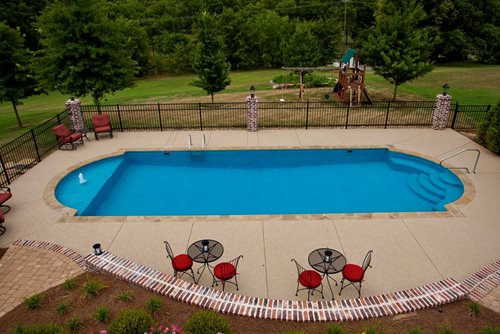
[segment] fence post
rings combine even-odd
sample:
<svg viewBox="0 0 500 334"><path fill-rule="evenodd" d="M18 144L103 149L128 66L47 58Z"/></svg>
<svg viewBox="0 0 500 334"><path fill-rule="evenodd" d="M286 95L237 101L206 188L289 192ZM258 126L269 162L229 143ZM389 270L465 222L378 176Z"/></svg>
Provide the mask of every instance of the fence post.
<svg viewBox="0 0 500 334"><path fill-rule="evenodd" d="M35 148L37 156L38 163L39 162L41 162L41 159L38 146L37 143L35 134L33 129L30 129L30 133L31 133Z"/></svg>
<svg viewBox="0 0 500 334"><path fill-rule="evenodd" d="M308 129L309 113L309 101L308 99L306 106L306 129Z"/></svg>
<svg viewBox="0 0 500 334"><path fill-rule="evenodd" d="M350 106L350 102L347 106L346 121L345 126L346 130L348 128L349 116Z"/></svg>
<svg viewBox="0 0 500 334"><path fill-rule="evenodd" d="M163 131L162 120L161 114L160 103L157 104L159 119L160 127L160 131Z"/></svg>
<svg viewBox="0 0 500 334"><path fill-rule="evenodd" d="M452 121L451 125L451 129L454 129L455 123L457 116L459 108L459 105L458 100L456 103L454 112Z"/></svg>
<svg viewBox="0 0 500 334"><path fill-rule="evenodd" d="M120 127L121 132L123 132L123 127L121 115L120 111L119 104L116 105L117 109L118 115Z"/></svg>
<svg viewBox="0 0 500 334"><path fill-rule="evenodd" d="M0 164L2 168L3 173L5 174L5 179L6 177L7 184L10 184L10 179L6 169L6 167L1 154L0 155Z"/></svg>
<svg viewBox="0 0 500 334"><path fill-rule="evenodd" d="M202 113L202 108L201 103L202 102L198 103L199 115L200 126L200 130L203 131Z"/></svg>
<svg viewBox="0 0 500 334"><path fill-rule="evenodd" d="M391 101L388 101L388 103L386 115L384 128L386 129L387 128L388 120L390 109L390 107Z"/></svg>

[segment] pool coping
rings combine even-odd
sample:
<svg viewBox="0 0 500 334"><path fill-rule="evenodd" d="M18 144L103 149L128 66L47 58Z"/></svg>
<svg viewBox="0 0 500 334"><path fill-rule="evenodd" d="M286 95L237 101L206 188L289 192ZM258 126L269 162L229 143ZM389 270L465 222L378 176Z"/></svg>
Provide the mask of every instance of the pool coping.
<svg viewBox="0 0 500 334"><path fill-rule="evenodd" d="M62 178L71 172L83 166L96 161L121 155L127 152L178 151L186 151L186 148L168 148L163 147L146 149L130 148L122 148L112 153L97 156L83 161L68 168L51 179L44 189L43 200L50 208L63 212L57 223L74 222L106 222L121 223L129 221L146 221L150 222L169 221L210 221L233 220L276 220L280 221L299 220L304 220L377 219L431 218L465 217L460 209L474 199L476 192L475 186L467 174L460 170L454 169L448 169L461 180L464 186L464 192L459 199L445 205L446 211L424 212L398 212L376 213L353 213L331 214L293 214L271 215L217 215L199 216L195 215L177 216L74 216L78 210L62 205L55 196L55 189ZM270 146L265 148L256 146L240 147L217 147L205 148L205 151L252 150L323 149L379 149L386 148L394 152L407 154L422 158L438 164L440 163L434 158L418 152L399 149L391 145L378 146L374 145L306 145L302 146ZM448 168L453 166L445 163L444 166Z"/></svg>
<svg viewBox="0 0 500 334"><path fill-rule="evenodd" d="M133 262L108 252L98 256L91 254L84 257L68 248L47 242L28 240L16 240L13 245L46 249L68 257L86 270L101 272L137 285L148 290L175 300L222 313L263 319L302 322L319 321L352 321L385 316L391 316L439 306L468 297L475 301L482 299L500 284L500 258L460 282L450 277L415 288L366 297L340 300L298 301L252 297L240 295L202 286L179 279L154 269Z"/></svg>

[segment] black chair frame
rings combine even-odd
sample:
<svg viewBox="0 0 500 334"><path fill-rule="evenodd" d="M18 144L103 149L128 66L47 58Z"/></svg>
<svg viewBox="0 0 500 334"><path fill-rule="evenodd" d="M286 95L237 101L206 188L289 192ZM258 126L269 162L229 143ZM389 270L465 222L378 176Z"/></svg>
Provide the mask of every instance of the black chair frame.
<svg viewBox="0 0 500 334"><path fill-rule="evenodd" d="M5 214L9 212L11 208L9 205L4 204L5 202L4 203L0 203L0 208L3 212ZM11 189L8 187L0 187L1 191L2 192L6 192L11 193Z"/></svg>
<svg viewBox="0 0 500 334"><path fill-rule="evenodd" d="M295 259L291 259L291 261L295 263L297 270L297 285L296 294L294 295L298 296L298 292L304 290L308 290L308 301L310 300L310 296L312 296L314 292L314 291L318 291L321 293L322 299L324 299L323 288L323 284L322 280L321 283L319 287L321 287L320 289L316 288L314 288L304 287L300 288L301 284L299 282L299 278L302 272L306 271L306 269L299 264ZM310 270L313 271L315 270Z"/></svg>
<svg viewBox="0 0 500 334"><path fill-rule="evenodd" d="M235 285L237 291L239 290L238 281L237 282L238 271L237 273L239 261L243 256L244 255L239 255L239 256L235 258L230 261L225 261L223 262L229 263L233 265L236 271L235 275L233 277L235 281L233 282L229 280L221 280L216 277L214 273L214 270L215 266L209 266L209 268L213 278L212 287L217 286L218 286L218 282L221 282L223 289L224 292L225 288L225 284L228 283Z"/></svg>
<svg viewBox="0 0 500 334"><path fill-rule="evenodd" d="M362 283L364 280L364 275L362 280L358 282L351 282L350 280L348 284L344 286L344 281L347 279L344 277L342 278L341 283L341 288L339 294L340 296L343 289L351 285L358 291L358 298L362 297L361 296L361 293ZM373 250L369 250L365 256L362 266L363 271L365 274L368 268L372 268L371 263L372 256ZM356 284L359 283L359 285Z"/></svg>
<svg viewBox="0 0 500 334"><path fill-rule="evenodd" d="M194 271L190 267L188 270L181 272L180 276L178 277L177 277L178 273L178 272L173 266L174 272L174 277L181 279L180 278L185 274L192 278L195 283L196 283L196 280L194 275ZM168 242L169 241L164 241L167 254L167 259L170 258L173 262L174 256L174 255L170 245Z"/></svg>

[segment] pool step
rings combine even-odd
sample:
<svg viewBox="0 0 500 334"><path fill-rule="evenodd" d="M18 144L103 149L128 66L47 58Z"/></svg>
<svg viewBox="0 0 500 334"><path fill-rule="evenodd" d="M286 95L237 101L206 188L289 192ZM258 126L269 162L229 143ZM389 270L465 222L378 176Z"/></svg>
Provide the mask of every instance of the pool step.
<svg viewBox="0 0 500 334"><path fill-rule="evenodd" d="M458 187L462 186L461 185L461 181L457 178L454 177L448 173L441 173L439 176L441 181L442 181L447 184L450 185Z"/></svg>
<svg viewBox="0 0 500 334"><path fill-rule="evenodd" d="M419 183L421 184L423 188L434 195L435 195L444 199L446 195L446 191L443 189L436 186L431 182L430 177L430 176L424 173L421 173L418 178ZM431 174L431 176L433 175L435 174Z"/></svg>
<svg viewBox="0 0 500 334"><path fill-rule="evenodd" d="M444 199L430 192L425 188L422 185L419 180L419 174L413 173L409 175L408 182L408 186L420 197L433 203L438 203L440 202Z"/></svg>
<svg viewBox="0 0 500 334"><path fill-rule="evenodd" d="M425 173L429 175L436 173L441 167L439 166L433 167L430 165L426 165L424 161L421 162L417 161L413 161L407 158L391 157L389 160L395 168L401 168L405 170L409 170L415 173Z"/></svg>

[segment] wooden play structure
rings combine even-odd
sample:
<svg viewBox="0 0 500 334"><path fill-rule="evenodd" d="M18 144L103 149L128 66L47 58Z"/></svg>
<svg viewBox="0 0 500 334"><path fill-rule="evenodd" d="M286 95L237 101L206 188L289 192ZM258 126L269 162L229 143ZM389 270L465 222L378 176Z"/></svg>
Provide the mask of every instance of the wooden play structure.
<svg viewBox="0 0 500 334"><path fill-rule="evenodd" d="M340 59L339 64L338 81L334 89L338 99L342 102L351 106L357 104L363 103L363 95L366 99L366 102L372 104L372 101L365 87L365 70L366 66L360 64L355 49L349 49L344 56Z"/></svg>

